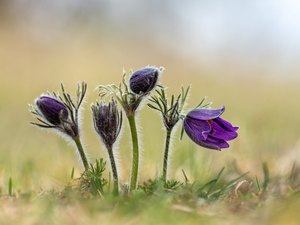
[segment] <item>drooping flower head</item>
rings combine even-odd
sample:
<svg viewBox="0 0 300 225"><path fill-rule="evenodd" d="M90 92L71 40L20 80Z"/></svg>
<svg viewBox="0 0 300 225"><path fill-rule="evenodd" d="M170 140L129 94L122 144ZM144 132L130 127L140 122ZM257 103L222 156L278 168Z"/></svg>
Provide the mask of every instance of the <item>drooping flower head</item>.
<svg viewBox="0 0 300 225"><path fill-rule="evenodd" d="M231 123L221 118L220 119L221 114L225 111L225 107L218 109L213 109L201 108L195 109L189 112L186 116L184 120L184 130L192 140L200 146L212 149L219 150L230 147L227 141L235 139L238 135L237 133L238 127L234 127Z"/></svg>
<svg viewBox="0 0 300 225"><path fill-rule="evenodd" d="M78 120L79 114L79 110L84 98L87 88L87 83L83 82L78 84L77 93L77 99L75 100L71 98L70 94L65 91L63 84L61 84L62 94L57 93L55 92L44 94L39 97L35 100L35 104L31 107L30 111L37 117L38 122L33 122L30 124L36 125L43 128L49 128L54 129L64 134L73 139L79 137L79 124Z"/></svg>
<svg viewBox="0 0 300 225"><path fill-rule="evenodd" d="M158 77L161 71L162 70L156 67L145 67L136 71L131 75L129 83L130 85L130 89L136 94L146 94L150 92L156 85L157 83Z"/></svg>
<svg viewBox="0 0 300 225"><path fill-rule="evenodd" d="M122 123L122 114L121 110L119 113L116 102L113 99L111 102L107 104L103 103L97 103L93 105L92 106L94 126L96 131L100 136L103 142L106 146L108 148L112 148L112 147L115 142L116 141L121 129Z"/></svg>
<svg viewBox="0 0 300 225"><path fill-rule="evenodd" d="M67 119L68 117L68 111L66 106L64 103L53 97L42 95L44 96L39 97L35 102L37 107L47 121L53 125L59 125L63 122L62 121Z"/></svg>
<svg viewBox="0 0 300 225"><path fill-rule="evenodd" d="M79 125L78 120L80 107L84 99L86 92L87 88L87 84L84 82L78 83L76 97L77 97L75 102L71 97L70 94L65 91L63 84L61 84L62 94L55 92L49 93L48 91L47 95L42 95L35 100L35 104L30 106L30 112L36 116L37 122L31 122L31 124L44 128L53 129L57 131L65 137L71 138L75 143L84 166L87 171L89 168L89 163L85 154L85 152L80 140Z"/></svg>

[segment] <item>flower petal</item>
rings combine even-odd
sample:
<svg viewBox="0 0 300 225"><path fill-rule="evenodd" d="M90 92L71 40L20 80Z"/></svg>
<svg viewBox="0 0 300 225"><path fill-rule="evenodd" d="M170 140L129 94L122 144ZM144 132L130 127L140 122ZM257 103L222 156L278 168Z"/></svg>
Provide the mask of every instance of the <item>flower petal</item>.
<svg viewBox="0 0 300 225"><path fill-rule="evenodd" d="M154 67L147 67L143 68L134 72L130 78L129 85L130 83L130 88L134 93L139 94L143 93L144 94L150 92L156 85L160 71L158 68Z"/></svg>
<svg viewBox="0 0 300 225"><path fill-rule="evenodd" d="M203 141L207 138L210 131L211 131L211 127L207 121L200 120L196 120L186 117L184 121L184 128L186 132L191 139L197 143Z"/></svg>
<svg viewBox="0 0 300 225"><path fill-rule="evenodd" d="M48 96L41 96L40 98L36 99L36 101L35 103L41 113L43 114L44 118L52 124L55 125L59 125L61 122L61 118L63 119L67 119L68 115L68 111L66 106L60 101L55 98Z"/></svg>
<svg viewBox="0 0 300 225"><path fill-rule="evenodd" d="M212 129L209 135L213 137L227 141L235 139L238 135L237 132L233 131L230 131L226 130L213 120L213 121L212 125L211 123Z"/></svg>
<svg viewBox="0 0 300 225"><path fill-rule="evenodd" d="M210 120L214 119L218 117L225 111L225 107L223 106L222 108L218 109L209 109L203 108L195 109L191 111L187 114L187 117L199 120Z"/></svg>
<svg viewBox="0 0 300 225"><path fill-rule="evenodd" d="M229 144L225 141L221 139L220 139L210 136L209 135L206 141L207 144L209 144L213 145L218 146L218 147L221 151L222 148L228 148L229 146Z"/></svg>
<svg viewBox="0 0 300 225"><path fill-rule="evenodd" d="M239 127L236 127L232 126L232 124L225 120L219 117L218 118L214 118L216 119L212 120L225 130L230 131L235 131L239 129Z"/></svg>
<svg viewBox="0 0 300 225"><path fill-rule="evenodd" d="M207 148L215 150L219 150L220 152L221 148L217 145L209 142L203 141L199 142L194 142L201 146Z"/></svg>

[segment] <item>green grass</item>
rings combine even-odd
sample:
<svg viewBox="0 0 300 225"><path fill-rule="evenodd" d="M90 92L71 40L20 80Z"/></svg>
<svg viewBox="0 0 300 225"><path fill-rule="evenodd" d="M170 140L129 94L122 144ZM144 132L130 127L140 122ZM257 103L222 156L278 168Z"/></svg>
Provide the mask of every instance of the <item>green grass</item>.
<svg viewBox="0 0 300 225"><path fill-rule="evenodd" d="M51 189L37 193L12 193L12 195L2 195L1 200L3 210L0 214L0 222L7 224L19 223L26 219L31 224L70 224L75 221L79 224L87 224L99 221L105 224L117 224L125 222L131 224L153 224L164 224L168 223L177 224L196 224L201 222L210 224L243 223L250 224L257 220L262 224L276 224L280 221L290 224L296 223L299 218L295 212L299 207L299 188L300 180L289 177L269 177L266 172L268 166L264 164L261 169L265 171L264 179L255 182L247 174L237 175L237 171L227 171L223 168L215 177L204 182L186 182L170 181L165 186L161 180L150 180L140 185L137 191L130 194L122 193L119 197L113 196L106 184L103 192L97 192L92 189L82 189L82 180L78 179L70 181L67 187L60 191ZM17 213L17 217L10 215L10 211ZM296 172L299 174L299 167L297 171L291 171L291 175ZM284 212L276 215L277 211ZM4 215L8 216L4 221ZM286 216L289 220L283 220Z"/></svg>
<svg viewBox="0 0 300 225"><path fill-rule="evenodd" d="M0 89L0 116L1 120L0 133L0 179L1 197L0 224L177 224L298 224L300 207L299 200L300 192L299 157L300 109L298 96L300 96L299 80L279 82L267 76L233 76L230 69L222 71L204 71L197 65L191 66L189 62L171 53L161 54L162 50L154 47L148 49L143 45L138 43L134 45L100 37L81 36L75 40L71 38L57 43L39 43L31 36L1 29L0 42L0 72L1 76ZM77 81L86 80L89 85L84 114L83 127L84 142L92 162L107 157L93 129L90 104L98 96L94 89L98 84L109 84L120 80L123 67L136 69L149 64L162 65L167 68L160 82L169 86L168 93L179 93L181 85L193 84L188 108L196 106L205 95L217 107L224 104L227 108L223 117L240 126L238 138L232 142L231 148L222 152L212 151L196 146L186 136L179 142L180 130L179 126L173 138L170 177L173 181L166 187L157 179L161 175L164 141L164 133L159 115L145 106L141 112L138 120L143 148L143 155L139 178L139 189L130 195L121 195L117 198L108 194L109 184L105 185L102 195L78 192L78 180L83 170L74 148L55 135L28 125L33 118L27 110L27 104L46 90L58 90L62 81L70 92L74 92ZM129 127L124 122L123 133L118 149L121 184L128 184L131 165ZM108 181L110 176L107 169L102 175ZM141 55L141 49L152 54ZM120 52L132 53L125 57Z"/></svg>

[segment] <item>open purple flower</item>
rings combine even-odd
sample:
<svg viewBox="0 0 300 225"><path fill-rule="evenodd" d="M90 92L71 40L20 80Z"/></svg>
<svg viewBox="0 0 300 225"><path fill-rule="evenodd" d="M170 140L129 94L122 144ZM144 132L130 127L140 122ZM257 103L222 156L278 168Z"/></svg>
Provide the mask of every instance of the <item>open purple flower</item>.
<svg viewBox="0 0 300 225"><path fill-rule="evenodd" d="M203 147L218 150L229 147L228 141L236 138L238 135L237 133L238 127L235 127L230 123L219 117L225 111L225 107L218 109L211 109L201 108L190 111L187 115L184 120L184 129L188 135L194 142Z"/></svg>
<svg viewBox="0 0 300 225"><path fill-rule="evenodd" d="M156 85L160 72L161 72L159 68L153 67L147 67L143 68L134 72L130 78L130 82L129 80L130 85L130 89L136 94L146 94L150 92Z"/></svg>
<svg viewBox="0 0 300 225"><path fill-rule="evenodd" d="M66 105L60 101L55 98L48 96L40 96L36 101L36 105L46 120L50 123L54 125L60 125L62 122L62 120L66 120L68 117L68 111Z"/></svg>

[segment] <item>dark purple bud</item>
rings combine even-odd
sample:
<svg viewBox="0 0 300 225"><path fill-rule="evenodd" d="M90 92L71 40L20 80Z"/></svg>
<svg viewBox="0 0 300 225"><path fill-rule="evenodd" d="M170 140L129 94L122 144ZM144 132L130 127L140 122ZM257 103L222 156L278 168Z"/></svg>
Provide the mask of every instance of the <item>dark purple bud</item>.
<svg viewBox="0 0 300 225"><path fill-rule="evenodd" d="M122 113L118 111L118 109L115 101L113 100L108 104L101 103L101 104L97 103L94 105L92 105L93 116L94 126L96 131L100 136L107 148L112 148L112 147L115 142L116 141L121 129L122 123Z"/></svg>
<svg viewBox="0 0 300 225"><path fill-rule="evenodd" d="M203 147L218 150L229 147L228 141L234 139L238 136L237 132L238 128L233 126L228 122L221 118L220 119L221 114L225 111L225 107L218 109L195 109L189 112L184 120L184 128L187 134L194 142Z"/></svg>
<svg viewBox="0 0 300 225"><path fill-rule="evenodd" d="M68 112L67 108L64 103L63 103L55 98L48 96L42 96L36 100L36 105L38 109L42 114L46 120L50 123L54 125L59 125L63 122L62 121L67 119L68 117Z"/></svg>
<svg viewBox="0 0 300 225"><path fill-rule="evenodd" d="M146 94L150 92L156 85L157 83L158 77L161 71L159 68L153 67L146 67L144 68L143 68L134 72L130 78L130 82L129 80L130 85L130 89L136 94Z"/></svg>

